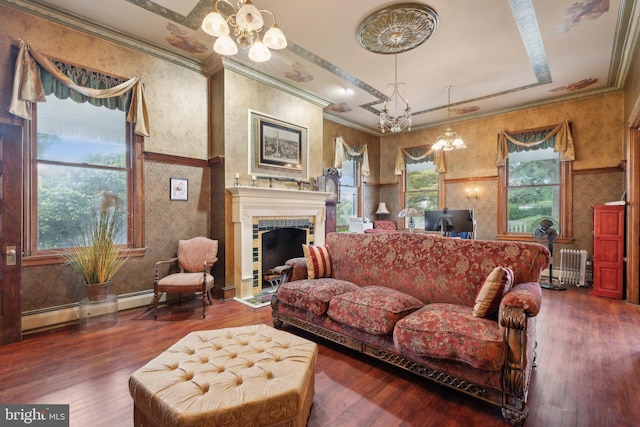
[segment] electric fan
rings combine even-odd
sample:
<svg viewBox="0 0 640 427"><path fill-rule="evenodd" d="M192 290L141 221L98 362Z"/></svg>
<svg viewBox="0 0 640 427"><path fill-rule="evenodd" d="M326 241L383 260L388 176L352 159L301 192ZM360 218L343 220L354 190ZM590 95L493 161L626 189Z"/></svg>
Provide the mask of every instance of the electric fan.
<svg viewBox="0 0 640 427"><path fill-rule="evenodd" d="M555 290L566 290L565 286L553 282L553 244L558 239L560 232L559 226L553 218L548 217L544 217L533 224L532 234L535 240L539 243L547 245L551 255L551 261L548 269L549 273L548 281L541 279L540 284L543 288Z"/></svg>

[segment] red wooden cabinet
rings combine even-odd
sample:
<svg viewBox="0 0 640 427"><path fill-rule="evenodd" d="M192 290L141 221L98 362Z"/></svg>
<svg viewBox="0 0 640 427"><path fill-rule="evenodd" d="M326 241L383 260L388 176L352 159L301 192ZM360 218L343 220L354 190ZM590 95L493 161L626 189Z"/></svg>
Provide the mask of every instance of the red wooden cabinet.
<svg viewBox="0 0 640 427"><path fill-rule="evenodd" d="M594 288L591 295L620 299L624 297L624 238L625 234L624 205L599 205L593 207L593 284Z"/></svg>

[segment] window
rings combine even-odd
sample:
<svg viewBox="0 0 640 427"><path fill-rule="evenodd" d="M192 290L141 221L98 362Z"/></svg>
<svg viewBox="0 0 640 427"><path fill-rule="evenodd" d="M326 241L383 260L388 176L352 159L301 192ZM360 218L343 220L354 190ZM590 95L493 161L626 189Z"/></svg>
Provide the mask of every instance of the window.
<svg viewBox="0 0 640 427"><path fill-rule="evenodd" d="M533 227L543 217L550 217L558 222L560 229L560 239L569 242L572 235L572 225L570 219L572 214L571 199L572 184L571 179L571 161L561 161L561 154L554 150L556 135L551 136L552 128L523 132L511 135L519 144L508 141L508 156L503 166L498 166L499 186L499 199L498 239L530 240Z"/></svg>
<svg viewBox="0 0 640 427"><path fill-rule="evenodd" d="M439 203L439 175L433 162L428 161L424 161L420 163L411 163L407 162L406 166L405 183L405 207L411 206L416 208L421 211L438 209ZM416 228L424 228L424 217L420 216L413 219L416 224Z"/></svg>
<svg viewBox="0 0 640 427"><path fill-rule="evenodd" d="M88 223L95 209L107 197L120 200L119 213L127 219L127 182L131 170L126 129L125 112L78 102L69 99L59 99L54 95L48 95L47 101L37 106L37 136L34 142L32 168L35 172L31 193L34 198L34 239L36 252L81 245L82 239L82 226ZM124 244L128 241L124 233L118 243Z"/></svg>
<svg viewBox="0 0 640 427"><path fill-rule="evenodd" d="M344 228L349 226L349 219L358 216L358 172L358 164L357 160L351 159L342 161L340 184L340 201L337 207L336 219L337 227Z"/></svg>
<svg viewBox="0 0 640 427"><path fill-rule="evenodd" d="M533 226L540 217L551 217L559 223L560 217L560 168L559 155L550 148L510 153L507 163L507 200L508 206L507 215L508 233L529 233Z"/></svg>
<svg viewBox="0 0 640 427"><path fill-rule="evenodd" d="M118 240L133 256L143 254L143 236L142 160L143 138L133 134L133 125L126 122L126 108L122 108L124 97L108 101L87 98L66 89L55 88L50 75L44 74L43 81L47 95L46 102L35 104L28 147L24 153L25 189L24 211L25 215L24 252L23 265L28 266L64 262L60 252L64 248L81 245L83 226L88 223L95 210L104 200L118 200L118 209L126 225ZM112 78L100 77L101 83ZM82 72L96 74L90 71L78 69Z"/></svg>

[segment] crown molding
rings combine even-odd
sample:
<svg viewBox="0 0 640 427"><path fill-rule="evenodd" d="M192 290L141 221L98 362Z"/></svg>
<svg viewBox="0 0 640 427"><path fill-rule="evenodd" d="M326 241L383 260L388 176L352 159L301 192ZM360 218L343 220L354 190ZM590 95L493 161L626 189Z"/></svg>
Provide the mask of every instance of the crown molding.
<svg viewBox="0 0 640 427"><path fill-rule="evenodd" d="M202 73L203 69L201 62L150 43L144 40L118 31L91 20L43 3L31 0L0 0L0 4L14 9L58 24L113 43L123 47L149 55L197 72Z"/></svg>
<svg viewBox="0 0 640 427"><path fill-rule="evenodd" d="M221 60L225 70L229 70L279 90L290 94L314 104L324 109L333 102L310 92L293 87L285 82L275 78L255 69L234 57L225 57Z"/></svg>

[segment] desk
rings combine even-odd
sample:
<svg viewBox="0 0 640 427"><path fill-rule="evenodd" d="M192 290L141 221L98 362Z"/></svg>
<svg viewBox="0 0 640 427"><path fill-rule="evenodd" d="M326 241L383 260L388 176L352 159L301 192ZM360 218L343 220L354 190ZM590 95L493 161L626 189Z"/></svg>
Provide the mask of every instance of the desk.
<svg viewBox="0 0 640 427"><path fill-rule="evenodd" d="M96 301L91 301L87 298L82 299L79 303L79 327L81 332L90 332L109 328L117 325L118 321L118 300L117 295L112 294L108 294L104 300Z"/></svg>

